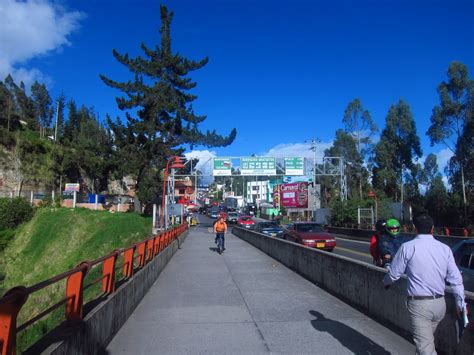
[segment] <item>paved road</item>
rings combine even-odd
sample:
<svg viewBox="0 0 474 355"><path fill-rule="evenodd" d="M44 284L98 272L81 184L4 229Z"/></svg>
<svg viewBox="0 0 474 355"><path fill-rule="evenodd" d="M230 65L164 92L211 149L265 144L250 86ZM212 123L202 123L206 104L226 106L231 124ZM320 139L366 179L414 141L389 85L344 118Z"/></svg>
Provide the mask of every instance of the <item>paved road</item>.
<svg viewBox="0 0 474 355"><path fill-rule="evenodd" d="M209 225L194 226L182 247L174 256L144 299L106 349L112 354L142 354L165 353L204 354L257 354L261 353L314 354L407 354L414 353L414 346L393 332L344 303L293 272L252 246L232 235L226 237L226 252L221 256L212 250L214 235L208 232Z"/></svg>
<svg viewBox="0 0 474 355"><path fill-rule="evenodd" d="M357 260L365 262L372 264L372 258L369 251L369 242L347 239L342 237L336 236L337 245L334 251L334 253L348 257Z"/></svg>

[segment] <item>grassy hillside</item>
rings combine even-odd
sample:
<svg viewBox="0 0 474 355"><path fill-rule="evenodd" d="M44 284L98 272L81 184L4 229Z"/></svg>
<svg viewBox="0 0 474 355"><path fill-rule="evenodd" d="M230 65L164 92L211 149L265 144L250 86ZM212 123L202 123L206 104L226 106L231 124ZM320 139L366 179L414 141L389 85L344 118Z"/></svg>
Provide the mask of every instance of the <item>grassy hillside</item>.
<svg viewBox="0 0 474 355"><path fill-rule="evenodd" d="M127 246L134 242L145 239L151 232L151 218L143 217L133 213L113 213L83 209L57 209L43 208L38 210L31 221L17 228L15 237L0 256L0 268L5 276L4 280L0 282L0 295L8 289L17 285L30 286L76 266L80 262L86 260L92 260L108 253L115 249ZM26 302L19 316L19 324L64 297L64 281L37 293ZM19 341L19 349L24 349L60 322L63 318L64 308L60 308L49 318L29 328L20 334ZM86 291L86 300L99 293L100 284ZM100 269L94 269L86 279L86 283L97 278L100 274Z"/></svg>

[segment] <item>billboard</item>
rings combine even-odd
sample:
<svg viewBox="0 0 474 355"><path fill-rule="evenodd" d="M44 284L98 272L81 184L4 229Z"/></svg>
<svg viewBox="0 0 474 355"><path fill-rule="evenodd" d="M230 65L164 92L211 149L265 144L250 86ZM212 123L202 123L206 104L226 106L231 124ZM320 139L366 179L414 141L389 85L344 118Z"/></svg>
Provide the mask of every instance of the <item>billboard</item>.
<svg viewBox="0 0 474 355"><path fill-rule="evenodd" d="M231 158L214 158L213 161L213 176L228 176L232 175L231 168L232 167Z"/></svg>
<svg viewBox="0 0 474 355"><path fill-rule="evenodd" d="M296 183L284 184L280 185L280 202L281 206L288 208L308 208L308 182L298 182Z"/></svg>
<svg viewBox="0 0 474 355"><path fill-rule="evenodd" d="M241 175L276 175L276 163L274 157L246 157L240 159L240 169Z"/></svg>
<svg viewBox="0 0 474 355"><path fill-rule="evenodd" d="M285 175L293 175L291 176L300 175L304 175L304 158L302 157L294 157L290 158L284 158L285 168Z"/></svg>
<svg viewBox="0 0 474 355"><path fill-rule="evenodd" d="M78 183L67 183L66 182L64 191L74 191L79 192L80 190L80 184Z"/></svg>

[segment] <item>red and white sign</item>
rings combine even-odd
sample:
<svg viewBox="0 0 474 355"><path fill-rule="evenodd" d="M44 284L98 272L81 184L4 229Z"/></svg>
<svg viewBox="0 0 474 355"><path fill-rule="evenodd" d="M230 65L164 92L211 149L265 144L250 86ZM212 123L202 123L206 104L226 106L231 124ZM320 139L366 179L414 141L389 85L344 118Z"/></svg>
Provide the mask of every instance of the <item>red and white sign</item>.
<svg viewBox="0 0 474 355"><path fill-rule="evenodd" d="M280 205L289 208L308 208L308 182L298 182L296 183L284 184L280 185Z"/></svg>

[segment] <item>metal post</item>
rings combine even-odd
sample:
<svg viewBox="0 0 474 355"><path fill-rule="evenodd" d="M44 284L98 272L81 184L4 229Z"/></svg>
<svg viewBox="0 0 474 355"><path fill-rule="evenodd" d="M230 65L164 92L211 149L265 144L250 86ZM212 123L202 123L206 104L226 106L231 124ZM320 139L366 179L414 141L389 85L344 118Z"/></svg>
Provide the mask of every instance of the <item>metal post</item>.
<svg viewBox="0 0 474 355"><path fill-rule="evenodd" d="M94 207L96 211L98 208L98 194L95 194L95 206Z"/></svg>
<svg viewBox="0 0 474 355"><path fill-rule="evenodd" d="M34 194L33 191L30 191L30 204L33 205Z"/></svg>
<svg viewBox="0 0 474 355"><path fill-rule="evenodd" d="M403 168L402 166L401 181L401 204L400 217L401 221L399 222L403 223L404 217L404 206L403 208L404 202L404 194L403 177Z"/></svg>
<svg viewBox="0 0 474 355"><path fill-rule="evenodd" d="M53 188L52 193L52 202L54 206L55 200L55 192Z"/></svg>
<svg viewBox="0 0 474 355"><path fill-rule="evenodd" d="M77 196L77 191L73 191L73 208L77 207L76 206Z"/></svg>
<svg viewBox="0 0 474 355"><path fill-rule="evenodd" d="M153 211L152 228L152 233L153 233L156 227L156 212L157 208L156 204L153 204Z"/></svg>

